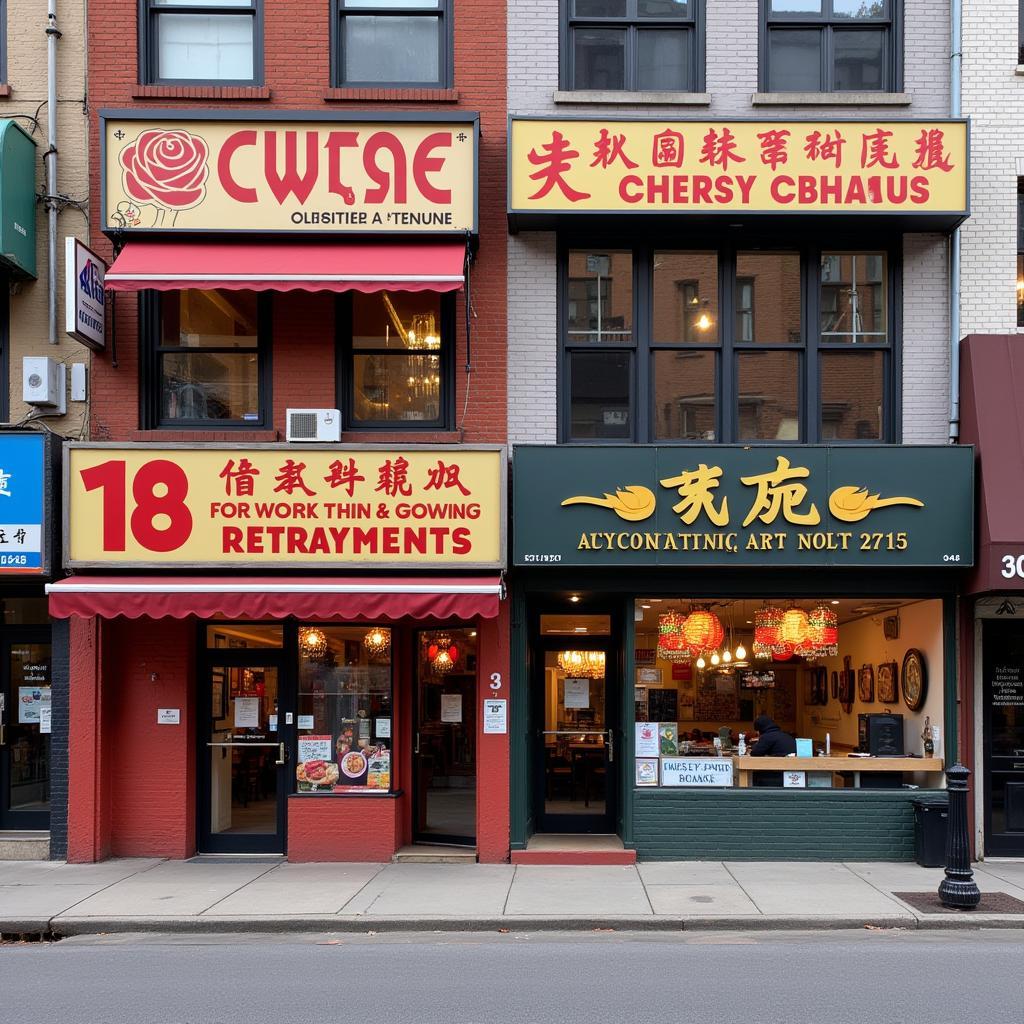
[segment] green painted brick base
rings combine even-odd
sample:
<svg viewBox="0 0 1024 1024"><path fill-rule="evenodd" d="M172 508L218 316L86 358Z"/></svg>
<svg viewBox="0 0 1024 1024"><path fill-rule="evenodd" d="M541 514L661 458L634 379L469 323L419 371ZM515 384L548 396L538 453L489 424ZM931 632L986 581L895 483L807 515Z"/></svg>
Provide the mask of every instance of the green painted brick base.
<svg viewBox="0 0 1024 1024"><path fill-rule="evenodd" d="M875 790L799 791L755 789L703 790L637 790L633 794L632 846L641 860L709 859L714 860L871 860L906 861L915 859L914 812L912 800L946 803L944 791Z"/></svg>

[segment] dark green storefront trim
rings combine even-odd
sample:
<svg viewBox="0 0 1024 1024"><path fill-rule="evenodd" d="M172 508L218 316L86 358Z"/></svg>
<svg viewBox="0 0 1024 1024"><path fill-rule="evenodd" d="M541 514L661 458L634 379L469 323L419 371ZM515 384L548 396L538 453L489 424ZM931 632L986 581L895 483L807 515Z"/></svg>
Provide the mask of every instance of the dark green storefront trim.
<svg viewBox="0 0 1024 1024"><path fill-rule="evenodd" d="M717 860L814 860L849 861L868 860L905 861L915 859L913 800L946 803L946 794L934 791L890 790L831 791L739 790L716 791L686 790L636 790L633 795L633 845L640 860L710 859Z"/></svg>

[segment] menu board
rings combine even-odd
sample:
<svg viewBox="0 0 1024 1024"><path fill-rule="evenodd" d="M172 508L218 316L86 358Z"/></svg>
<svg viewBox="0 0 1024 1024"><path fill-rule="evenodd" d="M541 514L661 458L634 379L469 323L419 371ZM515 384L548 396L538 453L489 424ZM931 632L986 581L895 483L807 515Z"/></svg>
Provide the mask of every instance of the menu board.
<svg viewBox="0 0 1024 1024"><path fill-rule="evenodd" d="M650 721L673 722L678 721L678 692L674 689L649 688L648 693L648 716Z"/></svg>
<svg viewBox="0 0 1024 1024"><path fill-rule="evenodd" d="M695 721L733 721L739 718L739 703L735 676L727 673L706 672L698 682L694 713Z"/></svg>
<svg viewBox="0 0 1024 1024"><path fill-rule="evenodd" d="M1024 706L1024 673L1021 664L1001 663L994 666L990 682L991 690L990 702L993 707L1015 707Z"/></svg>

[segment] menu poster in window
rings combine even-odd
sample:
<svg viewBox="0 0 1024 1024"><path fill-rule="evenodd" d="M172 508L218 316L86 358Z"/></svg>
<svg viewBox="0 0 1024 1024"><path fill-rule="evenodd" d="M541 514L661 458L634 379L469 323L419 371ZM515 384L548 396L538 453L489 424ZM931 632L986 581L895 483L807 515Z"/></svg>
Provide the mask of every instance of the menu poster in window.
<svg viewBox="0 0 1024 1024"><path fill-rule="evenodd" d="M651 688L648 692L648 715L651 720L667 722L676 722L678 718L678 692L674 689L665 689Z"/></svg>
<svg viewBox="0 0 1024 1024"><path fill-rule="evenodd" d="M260 728L260 699L256 697L236 697L234 701L234 728Z"/></svg>
<svg viewBox="0 0 1024 1024"><path fill-rule="evenodd" d="M390 750L381 750L369 757L368 762L366 781L367 788L385 790L390 789L390 777L391 769Z"/></svg>
<svg viewBox="0 0 1024 1024"><path fill-rule="evenodd" d="M18 688L18 724L39 724L41 720L41 710L44 704L49 706L51 698L51 686L23 686Z"/></svg>
<svg viewBox="0 0 1024 1024"><path fill-rule="evenodd" d="M660 723L658 728L659 748L661 755L666 756L676 755L678 752L678 727L676 722L670 723Z"/></svg>
<svg viewBox="0 0 1024 1024"><path fill-rule="evenodd" d="M462 722L462 695L458 693L454 694L441 694L441 722L454 724Z"/></svg>
<svg viewBox="0 0 1024 1024"><path fill-rule="evenodd" d="M590 679L572 679L566 678L564 684L564 708L569 709L586 709L590 707Z"/></svg>
<svg viewBox="0 0 1024 1024"><path fill-rule="evenodd" d="M636 722L635 727L635 754L636 758L657 757L659 753L659 730L658 723L650 722Z"/></svg>
<svg viewBox="0 0 1024 1024"><path fill-rule="evenodd" d="M350 750L339 757L340 784L346 786L362 786L367 785L368 759L365 753L359 750Z"/></svg>
<svg viewBox="0 0 1024 1024"><path fill-rule="evenodd" d="M375 734L378 739L387 739L391 737L391 718L377 718L375 721Z"/></svg>
<svg viewBox="0 0 1024 1024"><path fill-rule="evenodd" d="M658 785L659 767L659 760L655 757L653 758L637 758L635 761L635 785L639 787L650 787Z"/></svg>
<svg viewBox="0 0 1024 1024"><path fill-rule="evenodd" d="M330 761L332 756L332 737L328 735L309 735L298 738L298 761L303 762L317 760Z"/></svg>

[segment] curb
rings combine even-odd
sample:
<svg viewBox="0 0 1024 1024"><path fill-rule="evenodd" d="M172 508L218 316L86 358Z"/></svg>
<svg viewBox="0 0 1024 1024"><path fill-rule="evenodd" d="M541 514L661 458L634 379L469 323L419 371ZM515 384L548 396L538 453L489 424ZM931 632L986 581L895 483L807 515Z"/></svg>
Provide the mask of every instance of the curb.
<svg viewBox="0 0 1024 1024"><path fill-rule="evenodd" d="M867 928L883 930L963 930L987 928L1023 929L1024 921L1018 917L945 915L941 917L889 916L867 918L811 916L775 917L751 916L695 917L648 916L596 917L554 917L536 916L485 918L426 917L340 917L333 915L292 915L267 917L210 916L196 917L83 917L65 916L49 919L0 921L0 934L51 934L58 938L84 935L140 933L207 934L230 933L303 933L314 932L355 934L417 932L608 932L805 931L857 930Z"/></svg>

